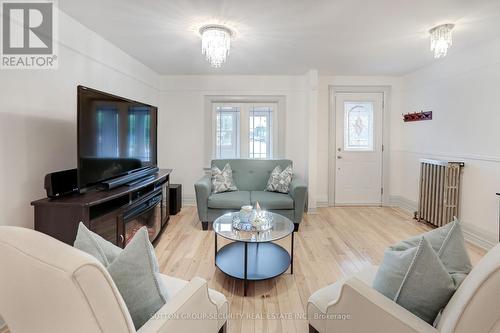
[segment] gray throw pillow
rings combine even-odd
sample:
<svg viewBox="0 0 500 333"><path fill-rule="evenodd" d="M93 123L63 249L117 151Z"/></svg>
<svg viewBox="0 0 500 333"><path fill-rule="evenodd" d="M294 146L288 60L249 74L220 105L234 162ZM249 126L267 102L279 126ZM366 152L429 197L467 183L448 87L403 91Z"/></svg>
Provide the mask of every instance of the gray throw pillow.
<svg viewBox="0 0 500 333"><path fill-rule="evenodd" d="M282 193L288 193L290 184L292 180L293 176L293 170L291 165L287 166L283 172L281 168L278 164L272 171L267 184L265 191L277 192Z"/></svg>
<svg viewBox="0 0 500 333"><path fill-rule="evenodd" d="M222 170L222 172L218 167L213 164L211 171L211 178L213 190L213 193L219 193L231 191L236 191L238 190L235 184L233 179L231 166L228 162Z"/></svg>
<svg viewBox="0 0 500 333"><path fill-rule="evenodd" d="M159 265L152 245L150 241L146 227L142 227L134 236L130 242L115 260L108 266L108 270L125 302L134 323L135 328L138 329L146 323L167 301L167 291L159 271Z"/></svg>
<svg viewBox="0 0 500 333"><path fill-rule="evenodd" d="M137 330L147 322L167 301L167 291L159 271L159 266L146 227L139 229L126 247L122 250L86 228L82 223L80 223L76 240L74 246L79 249L94 256L107 268L127 307Z"/></svg>
<svg viewBox="0 0 500 333"><path fill-rule="evenodd" d="M458 287L472 269L472 265L466 248L464 239L459 220L455 218L454 221L449 223L442 227L432 230L421 235L410 238L392 246L392 250L402 250L416 247L423 235L429 242L446 269L455 281Z"/></svg>
<svg viewBox="0 0 500 333"><path fill-rule="evenodd" d="M440 310L445 307L457 287L454 281L425 237L420 237L416 247L405 249L399 249L389 248L385 251L383 260L373 282L373 288L425 321L432 325Z"/></svg>
<svg viewBox="0 0 500 333"><path fill-rule="evenodd" d="M122 252L122 249L116 246L103 238L97 234L92 232L80 221L75 242L74 243L74 247L87 253L93 256L98 260L106 267L108 267L110 263L114 261L118 255Z"/></svg>

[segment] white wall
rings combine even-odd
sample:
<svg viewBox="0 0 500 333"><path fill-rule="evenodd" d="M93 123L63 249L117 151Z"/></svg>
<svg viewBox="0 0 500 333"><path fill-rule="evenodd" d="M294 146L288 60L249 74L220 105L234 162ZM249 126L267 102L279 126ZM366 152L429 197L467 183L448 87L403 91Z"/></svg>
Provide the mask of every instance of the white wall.
<svg viewBox="0 0 500 333"><path fill-rule="evenodd" d="M308 74L293 76L160 76L107 41L62 12L59 12L59 69L46 71L20 70L2 71L0 78L1 107L0 112L0 131L2 138L0 145L0 181L4 189L0 191L0 225L13 225L33 227L33 210L29 203L33 200L44 197L43 178L47 172L76 167L76 87L80 84L159 106L159 167L174 168L172 180L183 184L185 199L194 200L194 183L203 173L202 168L206 167L205 136L206 123L209 119L205 113L205 95L233 95L284 96L286 104L285 128L285 156L293 160L295 171L304 178L308 179L308 107L315 104L309 98L314 95Z"/></svg>
<svg viewBox="0 0 500 333"><path fill-rule="evenodd" d="M368 77L318 76L316 71L309 71L303 75L297 76L162 76L161 88L160 108L167 116L160 123L160 128L165 130L160 135L160 167L175 168L171 181L183 184L183 196L186 203L194 202L194 182L202 176L206 161L205 131L210 120L205 104L205 96L282 95L286 97L286 149L285 156L294 160L295 172L310 182L310 208L316 208L316 203L325 204L328 200L328 144L329 94L328 90L330 85L359 86L391 86L391 107L399 107L399 99L400 79L393 77Z"/></svg>
<svg viewBox="0 0 500 333"><path fill-rule="evenodd" d="M307 76L302 76L162 76L160 99L160 108L167 117L160 118L160 151L159 158L161 167L173 168L172 182L182 183L183 187L183 196L186 202L194 202L194 184L203 174L203 168L207 166L206 157L205 130L209 127L210 114L205 105L205 96L243 96L247 95L262 96L284 96L286 100L285 131L285 151L284 156L293 160L295 172L302 177L307 178L308 153L308 139L307 134L308 114L307 109L309 84L308 86Z"/></svg>
<svg viewBox="0 0 500 333"><path fill-rule="evenodd" d="M157 105L159 76L154 72L60 11L59 18L59 70L5 70L0 72L0 159L0 225L33 226L33 211L29 201L44 197L43 178L46 173L76 166L76 129L77 85L81 84L123 96Z"/></svg>
<svg viewBox="0 0 500 333"><path fill-rule="evenodd" d="M500 191L500 109L496 98L500 96L500 38L470 49L454 53L430 66L403 77L403 89L401 97L401 109L403 113L424 110L433 110L433 120L413 123L403 123L400 114L393 114L392 139L393 185L391 194L409 206L416 205L418 190L418 160L423 157L465 161L461 202L461 215L466 232L487 242L493 243L498 240L497 199L495 193Z"/></svg>
<svg viewBox="0 0 500 333"><path fill-rule="evenodd" d="M328 145L329 86L391 86L391 131L390 193L395 200L413 207L417 200L418 178L418 158L425 157L460 159L466 162L462 203L462 216L467 229L491 241L497 236L496 201L495 192L500 191L500 148L497 134L500 115L497 111L495 98L500 91L500 39L460 52L456 52L430 66L402 78L376 77L317 76L316 71L294 76L160 76L107 41L64 14L60 12L59 70L45 71L2 71L0 77L0 131L2 135L0 143L0 182L3 188L0 192L0 225L17 225L31 227L33 222L30 201L43 196L43 176L51 171L74 167L76 163L76 85L81 84L159 106L159 165L175 169L171 181L183 183L185 200L194 201L194 182L201 176L206 165L205 131L210 117L205 110L205 95L235 95L284 96L286 100L286 134L285 155L293 160L296 173L312 182L311 207L328 201ZM434 121L403 124L400 113L422 110L434 110Z"/></svg>

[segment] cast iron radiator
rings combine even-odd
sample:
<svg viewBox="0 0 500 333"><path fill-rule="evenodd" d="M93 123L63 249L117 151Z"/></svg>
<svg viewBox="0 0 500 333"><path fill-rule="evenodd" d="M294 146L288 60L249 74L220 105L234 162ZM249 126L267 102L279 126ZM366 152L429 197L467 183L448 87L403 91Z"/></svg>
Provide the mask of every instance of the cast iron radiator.
<svg viewBox="0 0 500 333"><path fill-rule="evenodd" d="M460 188L461 178L461 171L464 166L464 162L455 162L425 159L421 159L419 195L417 217L419 221L424 221L438 227L442 226L452 221L454 217L459 217Z"/></svg>

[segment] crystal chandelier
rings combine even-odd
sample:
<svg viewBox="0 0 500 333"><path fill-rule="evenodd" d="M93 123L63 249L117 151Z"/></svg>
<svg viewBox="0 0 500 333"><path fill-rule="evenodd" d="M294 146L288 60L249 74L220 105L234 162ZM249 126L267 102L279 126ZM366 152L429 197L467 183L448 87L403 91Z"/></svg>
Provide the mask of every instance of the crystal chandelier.
<svg viewBox="0 0 500 333"><path fill-rule="evenodd" d="M446 56L448 49L452 44L452 29L454 28L454 24L443 24L433 28L429 31L430 35L430 39L431 45L430 49L434 52L434 58L438 59Z"/></svg>
<svg viewBox="0 0 500 333"><path fill-rule="evenodd" d="M208 25L200 28L200 33L202 40L202 53L213 68L219 68L222 64L226 62L229 52L232 33L229 29L223 26L219 25Z"/></svg>

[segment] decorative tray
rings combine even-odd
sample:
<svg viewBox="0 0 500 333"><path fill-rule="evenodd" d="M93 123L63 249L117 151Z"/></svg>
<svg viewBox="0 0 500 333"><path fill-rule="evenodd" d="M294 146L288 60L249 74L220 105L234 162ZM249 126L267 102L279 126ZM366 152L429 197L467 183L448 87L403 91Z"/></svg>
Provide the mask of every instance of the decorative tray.
<svg viewBox="0 0 500 333"><path fill-rule="evenodd" d="M256 224L255 223L242 221L239 214L235 214L232 219L232 224L233 228L242 231L254 231L258 232L270 230L273 226L272 222L273 220L272 215L262 211L259 215L258 219L260 222Z"/></svg>

